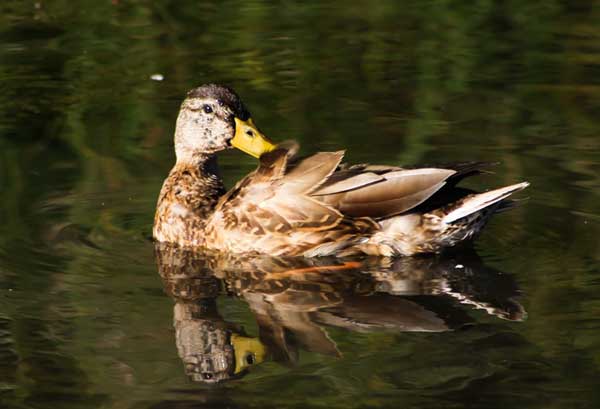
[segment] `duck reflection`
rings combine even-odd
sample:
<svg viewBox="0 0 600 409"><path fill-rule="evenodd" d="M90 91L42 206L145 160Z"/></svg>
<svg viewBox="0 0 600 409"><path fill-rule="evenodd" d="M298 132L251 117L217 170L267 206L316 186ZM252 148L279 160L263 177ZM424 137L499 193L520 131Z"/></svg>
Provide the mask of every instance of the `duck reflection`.
<svg viewBox="0 0 600 409"><path fill-rule="evenodd" d="M356 332L397 331L442 332L460 327L473 322L463 305L483 310L501 319L518 321L525 318L526 313L516 298L520 292L511 276L485 266L474 252L423 258L345 260L227 256L195 252L162 244L156 244L156 259L166 292L175 300L174 319L177 349L188 376L195 381L214 383L242 376L252 366L269 359L288 364L297 362L300 349L339 357L340 353L327 331L334 327ZM259 337L250 337L240 325L225 320L218 311L216 298L223 295L244 299L253 313L259 328Z"/></svg>

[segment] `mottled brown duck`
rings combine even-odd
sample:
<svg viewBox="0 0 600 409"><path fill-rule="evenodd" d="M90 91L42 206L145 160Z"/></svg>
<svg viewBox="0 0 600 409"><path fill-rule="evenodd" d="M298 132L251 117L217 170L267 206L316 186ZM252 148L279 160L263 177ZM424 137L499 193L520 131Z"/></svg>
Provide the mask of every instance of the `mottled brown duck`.
<svg viewBox="0 0 600 409"><path fill-rule="evenodd" d="M155 240L187 247L199 247L234 253L264 253L272 255L325 256L330 255L345 256L359 254L390 256L407 256L422 253L436 253L475 238L493 214L511 207L510 195L527 187L526 181L479 194L456 186L461 179L481 172L487 164L474 162L445 167L431 167L408 169L395 166L349 165L342 163L344 152L320 152L305 158L296 158L297 147L291 144L276 146L260 133L253 123L249 112L233 90L219 85L209 84L191 90L181 105L174 137L176 162L165 181L159 196L153 230ZM260 159L258 167L227 192L217 169L216 153L234 147Z"/></svg>

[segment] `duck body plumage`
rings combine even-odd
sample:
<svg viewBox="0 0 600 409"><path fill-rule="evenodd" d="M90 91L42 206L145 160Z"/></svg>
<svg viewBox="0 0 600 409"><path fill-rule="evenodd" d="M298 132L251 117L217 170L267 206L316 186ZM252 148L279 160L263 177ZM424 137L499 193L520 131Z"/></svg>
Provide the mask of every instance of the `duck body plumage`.
<svg viewBox="0 0 600 409"><path fill-rule="evenodd" d="M287 149L277 149L261 157L259 167L226 193L219 177L200 169L174 168L164 185L159 200L155 225L155 237L160 241L175 243L187 247L200 247L234 253L261 253L273 255L324 256L334 255L345 256L362 253L371 255L404 256L425 253L436 253L476 237L492 215L510 203L506 198L511 194L526 187L526 182L483 193L476 193L454 186L461 179L477 172L488 164L481 163L461 164L452 169L430 167L414 169L364 165L345 166L340 164L343 152L322 152L293 163Z"/></svg>
<svg viewBox="0 0 600 409"><path fill-rule="evenodd" d="M281 146L260 155L259 167L226 192L217 171L215 151L226 149L236 129L227 137L227 123L224 119L222 126L224 143L210 140L194 150L189 145L194 135L176 135L177 162L164 183L158 201L153 232L155 240L187 247L199 247L233 253L261 253L276 256L347 256L361 254L385 256L407 256L424 253L435 253L475 238L493 214L511 206L510 195L529 186L525 182L482 193L474 192L455 186L462 178L479 173L489 164L473 162L444 167L431 167L408 169L392 166L342 164L343 152L320 152L302 159L295 158L296 147ZM206 116L194 119L195 109L191 109L184 117L199 122L206 119L208 127L215 118ZM195 92L203 97L202 102L211 101L211 93ZM235 102L246 112L241 102ZM209 146L215 152L207 152Z"/></svg>

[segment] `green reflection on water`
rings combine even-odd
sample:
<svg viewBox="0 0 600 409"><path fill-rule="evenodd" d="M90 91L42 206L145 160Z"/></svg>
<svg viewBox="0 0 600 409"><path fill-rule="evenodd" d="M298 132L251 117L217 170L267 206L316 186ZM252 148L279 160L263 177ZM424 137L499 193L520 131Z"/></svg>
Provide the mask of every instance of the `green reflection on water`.
<svg viewBox="0 0 600 409"><path fill-rule="evenodd" d="M116 407L189 407L213 402L235 406L300 406L307 396L313 406L456 406L595 407L600 400L595 388L600 362L598 277L600 218L600 29L600 2L455 2L321 2L311 5L290 1L167 2L83 1L28 2L5 0L0 7L0 263L0 404L7 407ZM472 182L479 188L530 180L530 200L525 206L497 218L477 246L487 263L515 275L530 319L522 323L508 323L465 309L479 324L460 332L433 335L397 333L359 334L333 328L330 332L342 354L342 359L302 350L298 365L291 368L270 362L223 388L208 389L186 382L174 344L171 300L163 294L148 236L157 192L173 160L171 135L179 102L187 89L207 81L227 82L243 96L260 128L274 139L299 139L305 152L346 147L348 160L406 164L479 159L502 161L497 173ZM223 296L220 310L232 321L253 329L255 317L244 302ZM229 185L254 166L253 160L229 151L220 161ZM149 79L156 72L164 76L163 82Z"/></svg>

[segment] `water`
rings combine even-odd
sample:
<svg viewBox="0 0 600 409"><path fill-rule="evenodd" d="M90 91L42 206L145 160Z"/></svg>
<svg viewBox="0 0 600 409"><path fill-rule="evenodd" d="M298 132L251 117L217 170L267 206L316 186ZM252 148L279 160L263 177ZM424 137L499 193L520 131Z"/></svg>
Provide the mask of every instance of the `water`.
<svg viewBox="0 0 600 409"><path fill-rule="evenodd" d="M597 386L600 373L600 177L600 2L493 2L487 1L453 2L302 3L257 1L195 2L43 2L3 1L0 21L0 407L12 408L371 407L594 408L600 404ZM528 201L513 211L497 216L470 252L384 264L376 260L359 260L340 275L339 262L324 259L319 266L287 260L238 261L157 251L149 240L156 196L173 161L172 134L179 102L188 89L208 81L228 83L242 95L259 127L276 141L295 137L306 152L345 148L347 161L404 164L470 160L500 161L495 173L470 180L469 187L484 188L529 180ZM207 339L229 352L217 334L235 339L248 367L216 385L189 358ZM256 166L253 159L234 151L221 154L221 167L229 185ZM163 262L165 252L181 266Z"/></svg>

